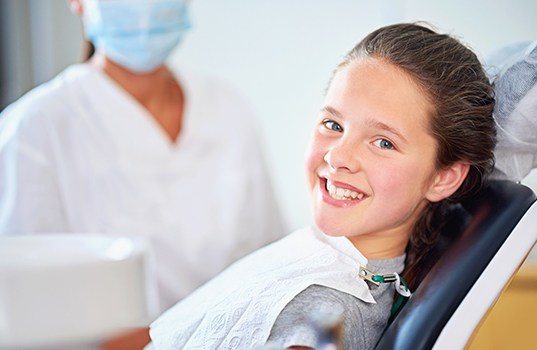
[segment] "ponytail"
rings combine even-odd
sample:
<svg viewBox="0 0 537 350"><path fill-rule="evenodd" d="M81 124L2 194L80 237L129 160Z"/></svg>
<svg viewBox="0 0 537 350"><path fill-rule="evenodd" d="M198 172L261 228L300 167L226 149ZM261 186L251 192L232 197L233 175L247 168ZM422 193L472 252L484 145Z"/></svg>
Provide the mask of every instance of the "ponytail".
<svg viewBox="0 0 537 350"><path fill-rule="evenodd" d="M432 254L432 250L439 238L442 231L446 224L449 205L446 200L441 202L429 203L419 218L415 225L406 250L407 255L403 275L411 290L415 290L423 278L428 268L424 265L424 261L428 261L428 257Z"/></svg>

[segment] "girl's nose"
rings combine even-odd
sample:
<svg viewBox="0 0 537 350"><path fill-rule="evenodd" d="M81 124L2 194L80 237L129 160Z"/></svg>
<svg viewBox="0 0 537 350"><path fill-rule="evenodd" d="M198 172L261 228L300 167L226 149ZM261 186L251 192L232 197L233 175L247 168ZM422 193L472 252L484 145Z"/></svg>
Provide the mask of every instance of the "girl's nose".
<svg viewBox="0 0 537 350"><path fill-rule="evenodd" d="M348 172L353 173L357 172L360 168L360 163L356 153L358 153L356 147L352 147L351 145L339 145L333 147L327 152L323 158L325 162L329 165L330 171L334 173L340 171Z"/></svg>

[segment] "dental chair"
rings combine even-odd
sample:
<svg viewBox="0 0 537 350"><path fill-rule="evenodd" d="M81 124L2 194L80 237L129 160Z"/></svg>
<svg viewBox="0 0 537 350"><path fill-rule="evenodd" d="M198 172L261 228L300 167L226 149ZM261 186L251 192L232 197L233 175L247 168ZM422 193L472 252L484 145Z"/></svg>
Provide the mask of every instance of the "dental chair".
<svg viewBox="0 0 537 350"><path fill-rule="evenodd" d="M442 234L440 240L426 260L426 274L410 299L386 330L377 345L376 350L464 349L476 328L507 285L537 240L537 204L535 194L527 187L513 182L496 180L488 183L477 195L454 208L449 214L449 221Z"/></svg>

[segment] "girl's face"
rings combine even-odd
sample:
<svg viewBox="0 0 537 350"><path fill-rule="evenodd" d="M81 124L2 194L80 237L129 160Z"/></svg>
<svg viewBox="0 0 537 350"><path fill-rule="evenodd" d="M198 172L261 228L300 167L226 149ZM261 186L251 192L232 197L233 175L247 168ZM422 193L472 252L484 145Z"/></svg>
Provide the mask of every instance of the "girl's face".
<svg viewBox="0 0 537 350"><path fill-rule="evenodd" d="M376 59L366 59L351 62L336 73L328 90L313 136L307 156L307 169L315 223L325 233L336 236L348 236L351 241L360 237L403 237L405 245L415 222L426 203L435 179L436 142L427 130L432 107L425 95L407 73L392 65Z"/></svg>

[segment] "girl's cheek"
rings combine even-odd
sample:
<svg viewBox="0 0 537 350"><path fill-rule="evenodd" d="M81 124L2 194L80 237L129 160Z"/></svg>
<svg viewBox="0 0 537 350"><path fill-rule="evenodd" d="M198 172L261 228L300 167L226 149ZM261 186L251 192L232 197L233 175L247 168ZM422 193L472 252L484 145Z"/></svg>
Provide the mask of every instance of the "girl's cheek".
<svg viewBox="0 0 537 350"><path fill-rule="evenodd" d="M314 133L311 139L306 152L305 157L306 165L308 169L315 163L316 163L320 153L322 153L323 146L319 136L317 133Z"/></svg>
<svg viewBox="0 0 537 350"><path fill-rule="evenodd" d="M315 180L316 176L316 172L323 163L324 161L324 156L326 153L326 148L327 146L323 143L318 135L314 134L306 152L305 157L305 164L306 174L311 185Z"/></svg>
<svg viewBox="0 0 537 350"><path fill-rule="evenodd" d="M379 162L374 165L380 168L373 172L377 175L375 176L371 176L370 180L375 182L377 190L389 194L394 200L398 198L407 198L412 194L418 192L424 177L423 172L418 164L401 164L388 162L384 163Z"/></svg>
<svg viewBox="0 0 537 350"><path fill-rule="evenodd" d="M401 190L401 186L409 186L407 181L411 178L406 174L406 170L400 167L394 166L388 162L372 162L373 166L378 168L373 172L374 176L371 176L371 181L375 181L379 185L381 186L382 190L394 194Z"/></svg>

